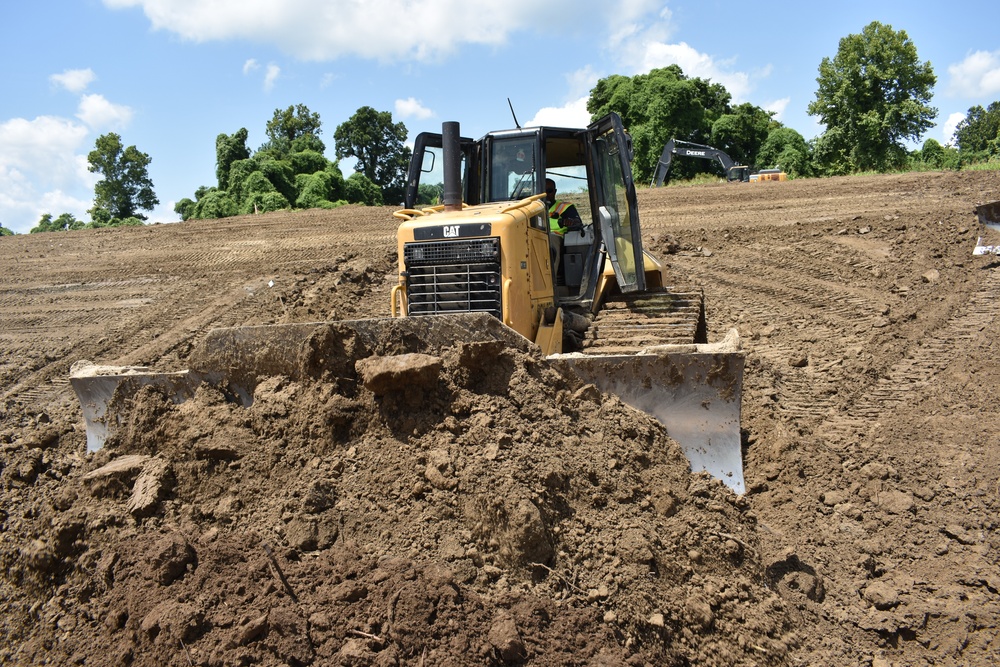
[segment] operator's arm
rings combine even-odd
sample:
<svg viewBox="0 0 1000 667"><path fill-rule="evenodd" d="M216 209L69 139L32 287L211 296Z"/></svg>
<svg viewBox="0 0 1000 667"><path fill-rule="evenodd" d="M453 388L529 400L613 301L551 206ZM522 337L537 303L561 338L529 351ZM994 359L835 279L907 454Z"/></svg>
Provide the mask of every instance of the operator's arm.
<svg viewBox="0 0 1000 667"><path fill-rule="evenodd" d="M563 213L561 217L562 224L570 231L580 231L583 227L583 222L575 206L576 205L570 205Z"/></svg>

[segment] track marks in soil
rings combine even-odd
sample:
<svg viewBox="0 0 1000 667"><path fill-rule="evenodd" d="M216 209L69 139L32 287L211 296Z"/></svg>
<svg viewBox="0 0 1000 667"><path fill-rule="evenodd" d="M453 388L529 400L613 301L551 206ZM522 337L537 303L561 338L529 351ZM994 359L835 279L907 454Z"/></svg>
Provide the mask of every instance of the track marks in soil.
<svg viewBox="0 0 1000 667"><path fill-rule="evenodd" d="M951 364L968 341L985 328L1000 314L1000 306L995 298L1000 289L1000 268L995 267L986 271L982 283L965 304L928 338L924 340L899 361L867 391L849 406L844 417L834 416L822 425L822 432L829 435L842 435L863 425L879 421L898 406L915 404L917 398L934 380L936 375Z"/></svg>
<svg viewBox="0 0 1000 667"><path fill-rule="evenodd" d="M694 256L676 258L673 262L705 285L710 326L731 326L735 321L744 334L744 346L769 369L778 410L788 418L812 425L823 419L834 409L846 374L844 359L864 344L864 336L885 311L885 295L869 286L875 266L865 253L817 237L775 249L757 245L729 247L709 258Z"/></svg>

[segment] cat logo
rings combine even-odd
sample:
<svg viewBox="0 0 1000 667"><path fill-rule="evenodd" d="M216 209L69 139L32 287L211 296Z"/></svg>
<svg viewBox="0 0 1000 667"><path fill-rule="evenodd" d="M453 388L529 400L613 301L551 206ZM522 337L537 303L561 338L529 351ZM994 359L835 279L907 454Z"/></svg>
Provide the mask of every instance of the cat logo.
<svg viewBox="0 0 1000 667"><path fill-rule="evenodd" d="M443 226L443 234L445 238L457 238L460 234L460 227L457 225L453 225L449 226Z"/></svg>

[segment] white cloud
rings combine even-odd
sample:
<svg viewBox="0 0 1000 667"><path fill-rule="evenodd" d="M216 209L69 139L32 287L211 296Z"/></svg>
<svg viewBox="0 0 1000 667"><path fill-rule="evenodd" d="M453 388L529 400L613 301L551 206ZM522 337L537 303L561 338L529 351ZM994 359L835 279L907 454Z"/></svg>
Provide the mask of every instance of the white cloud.
<svg viewBox="0 0 1000 667"><path fill-rule="evenodd" d="M573 128L584 128L590 124L590 114L586 108L588 96L572 101L561 107L546 107L539 110L533 118L522 124L527 127L534 126L551 126Z"/></svg>
<svg viewBox="0 0 1000 667"><path fill-rule="evenodd" d="M96 80L96 75L90 68L85 69L67 70L60 74L53 74L49 78L52 83L73 93L79 93L86 89L92 82Z"/></svg>
<svg viewBox="0 0 1000 667"><path fill-rule="evenodd" d="M596 85L597 81L601 78L598 74L590 65L570 73L566 77L569 88L568 97L576 98L581 96L588 97L591 89Z"/></svg>
<svg viewBox="0 0 1000 667"><path fill-rule="evenodd" d="M946 145L951 145L957 125L966 118L967 113L955 112L948 116L947 120L942 124L942 143Z"/></svg>
<svg viewBox="0 0 1000 667"><path fill-rule="evenodd" d="M774 113L773 118L778 121L782 121L785 112L790 102L790 98L786 97L777 100L766 102L761 107L766 110Z"/></svg>
<svg viewBox="0 0 1000 667"><path fill-rule="evenodd" d="M84 144L88 135L88 128L71 120L49 116L42 116L31 120L16 118L0 123L0 221L6 227L20 233L26 232L36 225L42 213L51 213L56 216L64 212L69 212L82 219L91 205L93 187L99 177L88 172Z"/></svg>
<svg viewBox="0 0 1000 667"><path fill-rule="evenodd" d="M977 51L969 54L962 62L948 66L948 71L951 78L948 88L949 94L961 97L983 97L993 95L1000 92L1000 51Z"/></svg>
<svg viewBox="0 0 1000 667"><path fill-rule="evenodd" d="M414 118L422 120L433 117L434 113L429 109L423 106L421 102L412 97L405 99L397 99L394 106L396 115L401 118Z"/></svg>
<svg viewBox="0 0 1000 667"><path fill-rule="evenodd" d="M320 82L320 88L324 89L332 85L334 81L341 77L339 74L328 72L323 75Z"/></svg>
<svg viewBox="0 0 1000 667"><path fill-rule="evenodd" d="M649 5L635 0L632 18L621 23L617 29L609 30L608 50L628 74L644 74L654 69L676 64L680 66L686 76L707 79L725 86L732 96L734 103L745 102L754 88L754 80L768 77L772 69L770 65L756 66L752 72L741 71L735 67L735 59L720 59L710 54L701 52L684 41L676 42L671 41L677 31L670 8L663 7L656 16Z"/></svg>
<svg viewBox="0 0 1000 667"><path fill-rule="evenodd" d="M273 88L280 75L281 71L280 67L272 63L268 65L266 69L263 87L266 92L270 92Z"/></svg>
<svg viewBox="0 0 1000 667"><path fill-rule="evenodd" d="M686 43L671 44L653 41L646 42L633 65L637 72L644 72L674 64L679 65L686 76L707 79L725 86L732 96L735 103L746 101L748 95L753 89L750 74L730 68L732 61L718 61L709 55L698 51ZM766 77L766 69L760 73Z"/></svg>
<svg viewBox="0 0 1000 667"><path fill-rule="evenodd" d="M259 63L255 59L251 58L246 60L243 66L243 72L244 76L246 76L260 68Z"/></svg>
<svg viewBox="0 0 1000 667"><path fill-rule="evenodd" d="M111 103L101 95L95 94L81 96L76 116L92 129L99 131L105 129L120 129L128 126L133 116L133 110L128 106Z"/></svg>
<svg viewBox="0 0 1000 667"><path fill-rule="evenodd" d="M574 20L574 16L597 13L631 15L655 5L658 0L625 0L622 8L599 4L594 0L583 0L589 9L579 7L581 0L481 0L477 2L462 0L287 0L278 3L271 0L104 0L104 4L113 9L141 8L154 29L172 32L187 40L203 42L239 39L272 45L299 59L321 61L346 56L356 56L384 61L407 60L436 60L454 51L461 44L499 45L505 43L511 32Z"/></svg>

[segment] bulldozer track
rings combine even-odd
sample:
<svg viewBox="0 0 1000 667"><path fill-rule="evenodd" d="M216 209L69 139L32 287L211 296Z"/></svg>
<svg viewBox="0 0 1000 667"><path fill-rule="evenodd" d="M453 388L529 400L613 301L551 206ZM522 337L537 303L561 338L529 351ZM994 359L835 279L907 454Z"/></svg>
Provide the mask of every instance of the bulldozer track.
<svg viewBox="0 0 1000 667"><path fill-rule="evenodd" d="M619 295L606 302L588 330L583 346L584 351L598 353L626 353L661 344L687 344L699 342L699 333L703 330L704 296L699 289L673 287L664 291L633 295Z"/></svg>

